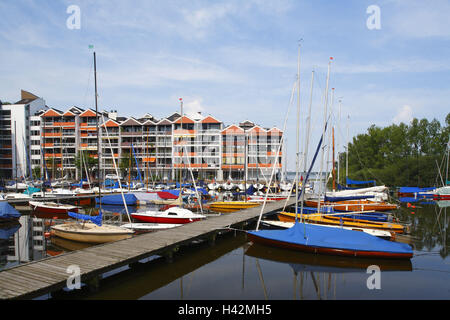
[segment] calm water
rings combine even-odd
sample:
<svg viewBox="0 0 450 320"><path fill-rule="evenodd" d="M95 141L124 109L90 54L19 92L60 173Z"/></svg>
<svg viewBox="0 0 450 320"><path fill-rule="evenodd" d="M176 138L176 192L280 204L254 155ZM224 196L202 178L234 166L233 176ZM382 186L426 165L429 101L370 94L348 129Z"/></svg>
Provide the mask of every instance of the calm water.
<svg viewBox="0 0 450 320"><path fill-rule="evenodd" d="M66 293L57 297L45 296L40 298L94 299L203 300L298 300L393 299L422 299L445 300L450 299L450 268L448 227L450 216L449 208L442 208L434 204L414 204L414 208L404 204L396 215L403 222L411 224L411 235L402 237L399 241L410 243L414 249L414 257L409 261L391 261L343 258L302 253L256 245L248 243L243 232L234 231L217 238L215 245L200 243L187 248L181 248L171 263L160 257L153 257L133 268L126 268L104 275L97 292L90 292L85 288ZM48 228L49 219L33 219L29 216L23 216L20 229L7 239L1 240L1 269L17 264L19 259L23 262L81 248L80 244L64 242L54 243L39 234L39 224L44 229ZM379 281L380 289L369 289L367 283L372 274L366 271L369 265L378 265L381 271Z"/></svg>

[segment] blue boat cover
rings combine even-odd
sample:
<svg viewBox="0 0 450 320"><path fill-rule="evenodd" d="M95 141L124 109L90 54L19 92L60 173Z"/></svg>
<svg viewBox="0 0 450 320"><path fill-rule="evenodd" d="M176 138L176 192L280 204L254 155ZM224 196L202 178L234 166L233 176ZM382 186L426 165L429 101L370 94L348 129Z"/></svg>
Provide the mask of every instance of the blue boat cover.
<svg viewBox="0 0 450 320"><path fill-rule="evenodd" d="M408 244L390 241L379 238L363 232L322 226L313 224L295 223L293 227L282 230L270 230L248 231L248 233L258 237L282 242L303 245L311 247L361 251L372 251L394 253L407 253L412 254L412 248Z"/></svg>
<svg viewBox="0 0 450 320"><path fill-rule="evenodd" d="M403 193L419 193L424 192L431 191L435 189L434 187L423 188L415 187L400 187L398 191L398 192Z"/></svg>
<svg viewBox="0 0 450 320"><path fill-rule="evenodd" d="M80 187L80 189L83 185L83 182L87 182L87 179L81 179L79 183L72 183L71 186L76 187Z"/></svg>
<svg viewBox="0 0 450 320"><path fill-rule="evenodd" d="M367 184L371 184L376 185L376 181L375 180L361 181L356 180L352 180L347 177L346 178L346 184L349 185L356 185Z"/></svg>
<svg viewBox="0 0 450 320"><path fill-rule="evenodd" d="M82 214L77 213L73 212L68 212L68 215L73 218L92 222L99 226L103 225L102 224L102 213L100 210L100 212L97 216L93 216Z"/></svg>
<svg viewBox="0 0 450 320"><path fill-rule="evenodd" d="M332 207L320 207L320 212L325 213L334 213L334 216L348 218L372 221L384 222L388 220L388 216L386 214L379 212L369 212L362 214L363 213L355 214L350 214L346 213L341 215L335 213L343 212L341 211L336 210ZM317 208L311 207L303 207L303 214L313 214L318 212ZM298 211L296 211L300 214L301 207L298 207Z"/></svg>
<svg viewBox="0 0 450 320"><path fill-rule="evenodd" d="M12 226L9 225L9 223L7 223L8 226L4 228L2 226L0 229L0 240L7 240L16 232L20 229L21 225L21 224L18 223Z"/></svg>
<svg viewBox="0 0 450 320"><path fill-rule="evenodd" d="M101 202L102 204L111 205L123 205L123 199L121 194L115 194L113 195L108 195L102 196ZM137 201L136 195L132 194L124 194L125 201L127 205L136 205ZM96 199L96 203L99 203L99 199L97 197Z"/></svg>
<svg viewBox="0 0 450 320"><path fill-rule="evenodd" d="M106 205L102 203L102 205L101 207L103 211L108 212L117 213L126 214L126 210L124 205ZM128 212L129 213L136 213L137 211L137 207L135 206L127 206ZM99 204L96 204L96 208L100 208Z"/></svg>
<svg viewBox="0 0 450 320"><path fill-rule="evenodd" d="M19 211L18 211L12 206L7 202L0 202L0 219L12 219L19 218L21 215Z"/></svg>
<svg viewBox="0 0 450 320"><path fill-rule="evenodd" d="M359 195L355 196L345 196L337 197L325 196L325 201L333 202L342 201L353 200L364 199L373 198L376 196L372 195Z"/></svg>

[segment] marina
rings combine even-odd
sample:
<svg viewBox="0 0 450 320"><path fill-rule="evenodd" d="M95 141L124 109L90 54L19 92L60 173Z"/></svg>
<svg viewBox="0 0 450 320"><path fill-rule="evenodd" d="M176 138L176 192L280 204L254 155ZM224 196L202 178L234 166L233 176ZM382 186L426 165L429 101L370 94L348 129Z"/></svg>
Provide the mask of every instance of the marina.
<svg viewBox="0 0 450 320"><path fill-rule="evenodd" d="M275 300L450 300L449 216L450 200L450 119L447 83L448 4L441 2L437 6L386 0L382 6L349 1L344 5L326 1L200 1L178 3L154 2L80 2L75 4L18 0L3 3L0 41L7 49L0 52L0 160L0 300L30 301L95 300L154 300L158 310L145 306L146 311L171 317L175 312L158 301L176 299L178 316L217 317L219 309L190 306L188 302L265 300L254 304L240 303L244 315L279 317L272 304ZM224 314L220 317L240 315L235 304ZM302 305L294 303L283 311L303 310ZM344 304L322 309L342 311ZM400 312L416 310L395 306Z"/></svg>
<svg viewBox="0 0 450 320"><path fill-rule="evenodd" d="M111 264L131 255L124 252L126 240L106 245L86 245L57 238L48 239L44 252L33 248L35 262L41 261L50 266L41 276L27 275L17 271L20 276L34 278L36 282L43 281L46 275L52 279L55 272L61 275L59 288L65 287L67 278L66 268L71 261L70 256L78 252L86 264L80 269L98 267L103 263L111 266L93 281L86 281L90 277L83 278L82 288L78 290L60 290L40 295L35 299L149 299L153 300L208 299L228 300L244 299L322 300L345 299L448 299L449 260L448 213L436 204L416 204L416 208L408 207L406 203L399 208L398 218L411 224L411 233L396 240L409 242L414 248L414 257L409 260L395 260L340 257L307 253L292 254L289 250L269 247L250 243L242 229L254 229L252 223L244 227L238 226L225 233L229 220L222 225L215 221L218 217L211 217L209 223L214 223L216 230L224 233L216 236L215 241L207 237L205 241L194 241L178 247L172 254L154 251L154 255L137 260L138 263L126 263L120 268ZM365 286L369 275L366 271L371 264L381 268L381 290L370 290ZM171 237L168 232L159 231L143 235L160 239L150 241L170 243ZM181 227L189 230L189 236L193 238L204 227L196 226L205 220ZM151 250L151 245L137 244L134 251ZM50 269L51 261L60 255L59 268ZM109 256L98 260L90 258L98 252ZM10 257L6 265L6 271L16 264ZM22 228L27 225L24 221L33 217L22 215ZM222 289L212 291L211 282ZM237 219L235 213L226 217ZM21 235L23 242L28 236ZM21 262L26 266L31 262ZM413 290L420 285L421 290ZM138 235L131 240L137 241ZM273 219L269 216L263 220ZM28 241L27 246L33 245Z"/></svg>

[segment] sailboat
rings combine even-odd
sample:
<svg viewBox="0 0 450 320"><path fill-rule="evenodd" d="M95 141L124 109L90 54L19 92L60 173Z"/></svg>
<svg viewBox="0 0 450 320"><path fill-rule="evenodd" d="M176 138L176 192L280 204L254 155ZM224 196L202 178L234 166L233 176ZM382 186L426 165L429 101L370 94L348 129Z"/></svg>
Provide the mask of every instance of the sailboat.
<svg viewBox="0 0 450 320"><path fill-rule="evenodd" d="M83 220L83 224L77 221L63 224L55 225L51 227L51 233L56 236L66 239L71 240L89 243L103 243L121 240L124 239L131 238L135 231L112 225L106 225L102 223L103 218L101 205L101 201L100 160L100 149L99 136L100 134L98 121L97 102L97 88L96 65L96 55L94 50L93 56L94 60L95 95L96 116L97 126L97 143L98 165L99 186L98 190L100 202L99 213L97 216L93 216L81 214L74 212L70 212L67 214L73 218Z"/></svg>
<svg viewBox="0 0 450 320"><path fill-rule="evenodd" d="M290 228L282 230L258 230L259 222L256 230L246 232L250 241L267 245L314 253L361 257L393 258L400 259L410 259L413 255L413 250L409 245L385 240L360 231L348 230L341 228L332 228L325 226L314 224L308 224L304 222L299 222L296 216L294 225ZM307 182L310 174L325 135L328 121L325 121L322 135L303 184L304 186ZM325 119L327 119L326 108L328 101L328 85L331 61L331 58L329 59L327 81L325 94ZM297 200L304 199L304 188L302 186L300 196ZM300 213L302 219L304 219L303 210L303 202ZM300 82L300 71L297 78ZM296 211L295 215L299 215Z"/></svg>
<svg viewBox="0 0 450 320"><path fill-rule="evenodd" d="M177 199L179 203L179 207L173 207L169 208L164 211L157 211L151 210L142 212L138 212L131 214L133 218L140 221L159 224L184 224L204 219L207 217L201 214L197 214L188 209L181 208L182 198L182 185L181 181L182 177L181 166L180 164L180 183L179 195ZM183 136L183 103L180 97L181 105L181 139ZM194 178L192 175L192 179L194 182L194 187L196 187ZM166 228L167 226L162 225L162 228ZM156 229L160 226L155 226ZM196 196L200 199L198 195ZM181 161L182 164L182 158Z"/></svg>
<svg viewBox="0 0 450 320"><path fill-rule="evenodd" d="M78 212L79 207L69 204L64 204L53 202L48 202L50 201L45 202L37 201L29 201L29 205L33 212L34 213L44 213L64 214L68 214L68 212Z"/></svg>
<svg viewBox="0 0 450 320"><path fill-rule="evenodd" d="M132 213L131 216L137 220L145 222L164 224L184 224L192 222L201 220L207 217L204 215L194 213L190 210L178 207L172 207L162 211L148 211Z"/></svg>

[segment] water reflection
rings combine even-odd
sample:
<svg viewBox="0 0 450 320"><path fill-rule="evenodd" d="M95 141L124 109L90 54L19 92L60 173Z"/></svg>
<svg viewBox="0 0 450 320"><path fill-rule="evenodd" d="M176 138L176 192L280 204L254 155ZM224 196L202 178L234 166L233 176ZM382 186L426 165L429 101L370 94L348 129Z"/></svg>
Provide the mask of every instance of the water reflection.
<svg viewBox="0 0 450 320"><path fill-rule="evenodd" d="M77 292L67 298L108 299L287 299L293 298L320 299L328 298L349 299L360 298L361 285L365 291L366 270L369 265L378 265L383 273L383 291L374 296L379 299L402 298L406 291L413 298L450 298L448 288L450 270L449 265L448 209L450 201L440 202L430 205L422 201L403 205L395 216L401 221L411 225L411 234L396 240L410 242L414 249L414 257L410 260L381 260L328 256L295 252L248 243L243 232L234 236L219 237L214 246L201 244L180 250L171 264L163 257L153 257L152 261L136 265L121 272L104 278L101 284L101 290L95 293ZM18 224L10 226L0 225L0 270L16 265L75 250L79 250L90 245L47 236L52 224L63 222L68 216L23 214ZM122 208L105 208L107 218L128 222ZM367 292L363 291L366 298L373 298Z"/></svg>

